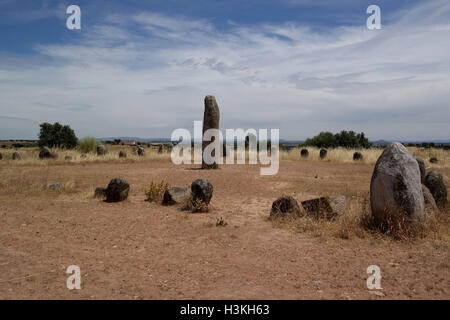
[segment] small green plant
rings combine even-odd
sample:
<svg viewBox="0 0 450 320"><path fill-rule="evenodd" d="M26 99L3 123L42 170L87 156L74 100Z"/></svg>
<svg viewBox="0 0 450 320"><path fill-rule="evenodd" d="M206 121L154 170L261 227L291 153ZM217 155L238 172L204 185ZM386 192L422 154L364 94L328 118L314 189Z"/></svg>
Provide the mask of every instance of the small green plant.
<svg viewBox="0 0 450 320"><path fill-rule="evenodd" d="M153 202L161 202L164 194L167 189L169 185L168 183L163 180L159 183L156 183L152 181L149 188L145 191L145 193L147 197L146 201Z"/></svg>
<svg viewBox="0 0 450 320"><path fill-rule="evenodd" d="M216 227L224 227L228 225L229 224L225 222L221 216L220 219L217 220Z"/></svg>

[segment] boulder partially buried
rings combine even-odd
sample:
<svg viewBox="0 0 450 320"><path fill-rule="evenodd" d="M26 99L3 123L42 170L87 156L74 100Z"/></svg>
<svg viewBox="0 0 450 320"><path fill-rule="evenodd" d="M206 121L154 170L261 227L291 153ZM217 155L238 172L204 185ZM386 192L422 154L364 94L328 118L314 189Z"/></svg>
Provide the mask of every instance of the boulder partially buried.
<svg viewBox="0 0 450 320"><path fill-rule="evenodd" d="M145 149L142 147L138 147L137 152L139 156L144 156L145 154Z"/></svg>
<svg viewBox="0 0 450 320"><path fill-rule="evenodd" d="M55 159L57 158L57 154L52 152L48 147L44 147L40 150L39 154L39 158L42 159Z"/></svg>
<svg viewBox="0 0 450 320"><path fill-rule="evenodd" d="M429 189L424 185L422 185L422 190L424 197L424 201L425 211L438 211L438 207L437 206L434 198Z"/></svg>
<svg viewBox="0 0 450 320"><path fill-rule="evenodd" d="M421 221L424 217L424 199L421 185L420 172L419 166L416 160L401 143L396 142L387 146L377 161L372 176L370 187L370 198L373 220L376 226L383 230L387 229L398 214L404 215L411 221Z"/></svg>
<svg viewBox="0 0 450 320"><path fill-rule="evenodd" d="M430 191L439 209L444 209L447 207L447 188L444 179L443 175L439 172L435 170L431 170L425 177L425 185Z"/></svg>
<svg viewBox="0 0 450 320"><path fill-rule="evenodd" d="M301 157L303 158L307 158L309 155L309 151L306 149L302 149L300 153L301 153Z"/></svg>
<svg viewBox="0 0 450 320"><path fill-rule="evenodd" d="M321 149L319 154L320 158L321 159L325 159L327 155L327 150L325 149Z"/></svg>
<svg viewBox="0 0 450 320"><path fill-rule="evenodd" d="M121 178L116 178L111 180L107 187L105 192L106 198L106 202L118 202L123 201L127 199L130 188L130 187L127 181Z"/></svg>
<svg viewBox="0 0 450 320"><path fill-rule="evenodd" d="M192 197L194 201L200 201L205 204L207 205L209 204L213 194L213 186L211 182L209 180L205 179L196 179L191 185L191 187Z"/></svg>
<svg viewBox="0 0 450 320"><path fill-rule="evenodd" d="M94 194L94 198L102 198L106 197L106 192L107 188L103 187L97 187L95 190Z"/></svg>
<svg viewBox="0 0 450 320"><path fill-rule="evenodd" d="M328 197L322 197L310 200L302 201L301 204L307 215L318 219L322 218L330 220L333 220L344 213L346 208L346 196L330 196Z"/></svg>
<svg viewBox="0 0 450 320"><path fill-rule="evenodd" d="M353 160L356 161L361 160L363 159L363 155L359 152L355 152L353 155Z"/></svg>
<svg viewBox="0 0 450 320"><path fill-rule="evenodd" d="M126 158L127 156L126 152L122 150L120 150L119 154L119 158Z"/></svg>
<svg viewBox="0 0 450 320"><path fill-rule="evenodd" d="M98 145L97 148L97 154L98 156L102 156L106 154L106 149L104 145Z"/></svg>
<svg viewBox="0 0 450 320"><path fill-rule="evenodd" d="M280 216L281 217L290 216L295 217L299 217L303 216L303 212L300 207L297 201L293 197L289 196L282 196L273 202L270 214L271 217L276 217Z"/></svg>
<svg viewBox="0 0 450 320"><path fill-rule="evenodd" d="M183 203L189 196L191 192L190 188L189 187L179 186L173 186L167 188L164 193L162 203L164 205L173 205Z"/></svg>
<svg viewBox="0 0 450 320"><path fill-rule="evenodd" d="M16 153L15 151L12 155L12 159L15 160L21 160L22 158L21 159L21 155L20 153L16 151Z"/></svg>
<svg viewBox="0 0 450 320"><path fill-rule="evenodd" d="M421 183L423 184L425 183L425 179L426 171L424 160L421 157L417 157L415 158L419 166L420 173L421 177Z"/></svg>

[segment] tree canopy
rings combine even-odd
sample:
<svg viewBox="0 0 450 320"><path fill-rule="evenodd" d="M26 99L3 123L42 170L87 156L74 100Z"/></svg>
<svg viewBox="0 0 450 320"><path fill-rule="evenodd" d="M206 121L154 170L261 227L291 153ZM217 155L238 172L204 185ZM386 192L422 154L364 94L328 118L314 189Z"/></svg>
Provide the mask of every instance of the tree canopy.
<svg viewBox="0 0 450 320"><path fill-rule="evenodd" d="M320 148L332 148L336 147L355 148L369 148L373 145L369 141L365 136L364 132L358 133L358 134L353 131L346 131L344 130L339 133L334 134L330 132L321 132L313 138L309 138L300 146L312 146Z"/></svg>
<svg viewBox="0 0 450 320"><path fill-rule="evenodd" d="M38 143L41 148L45 146L50 147L57 147L61 148L70 149L75 148L77 144L77 138L73 130L68 125L64 125L64 126L57 122L52 124L46 122L41 124L40 125L39 141Z"/></svg>

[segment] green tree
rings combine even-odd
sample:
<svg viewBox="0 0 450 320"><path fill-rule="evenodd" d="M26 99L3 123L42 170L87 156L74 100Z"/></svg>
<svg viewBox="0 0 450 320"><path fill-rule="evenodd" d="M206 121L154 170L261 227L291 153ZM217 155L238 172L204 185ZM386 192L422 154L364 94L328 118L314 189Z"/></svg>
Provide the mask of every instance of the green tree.
<svg viewBox="0 0 450 320"><path fill-rule="evenodd" d="M313 138L309 138L302 144L299 146L312 146L320 148L332 148L336 147L355 148L369 148L373 145L369 141L365 136L364 132L357 134L353 131L346 131L344 130L339 133L335 134L328 132L321 132Z"/></svg>
<svg viewBox="0 0 450 320"><path fill-rule="evenodd" d="M64 125L64 126L57 122L52 124L46 122L41 124L40 125L39 141L38 143L41 148L45 146L50 147L57 147L61 148L70 149L75 148L77 144L77 138L73 130L68 125Z"/></svg>

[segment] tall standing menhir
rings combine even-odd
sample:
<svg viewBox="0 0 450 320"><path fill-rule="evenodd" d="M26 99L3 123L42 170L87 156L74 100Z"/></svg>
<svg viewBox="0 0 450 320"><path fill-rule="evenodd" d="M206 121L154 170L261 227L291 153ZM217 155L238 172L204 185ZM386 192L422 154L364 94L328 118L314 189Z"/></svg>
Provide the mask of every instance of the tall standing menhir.
<svg viewBox="0 0 450 320"><path fill-rule="evenodd" d="M211 144L215 144L215 147L211 154L212 157L215 157L215 152L220 152L220 140L215 141L215 136L211 137L211 141L205 140L205 132L210 129L215 129L219 130L220 113L218 105L214 96L206 96L204 101L205 105L203 124L202 152L202 169L218 169L219 166L216 160L211 164L207 164L203 155L207 146Z"/></svg>

